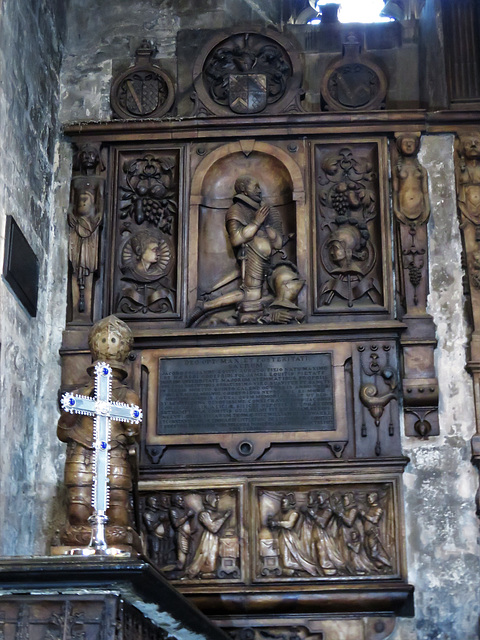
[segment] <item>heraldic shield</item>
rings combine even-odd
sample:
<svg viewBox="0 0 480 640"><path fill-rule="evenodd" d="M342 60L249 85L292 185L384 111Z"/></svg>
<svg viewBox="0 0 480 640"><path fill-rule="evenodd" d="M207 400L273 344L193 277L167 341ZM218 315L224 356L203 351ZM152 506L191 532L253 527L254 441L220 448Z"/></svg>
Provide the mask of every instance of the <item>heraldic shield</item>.
<svg viewBox="0 0 480 640"><path fill-rule="evenodd" d="M255 74L248 73L244 74L229 74L229 106L235 113L244 114L261 112L267 106L267 76L264 74Z"/></svg>

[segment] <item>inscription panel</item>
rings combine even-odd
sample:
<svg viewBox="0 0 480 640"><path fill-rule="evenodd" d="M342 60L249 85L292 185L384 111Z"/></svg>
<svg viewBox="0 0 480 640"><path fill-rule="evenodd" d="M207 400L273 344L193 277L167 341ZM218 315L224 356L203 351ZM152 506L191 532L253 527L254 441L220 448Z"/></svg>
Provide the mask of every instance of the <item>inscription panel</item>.
<svg viewBox="0 0 480 640"><path fill-rule="evenodd" d="M159 363L159 417L156 435L259 432L314 431L335 431L334 414L332 360L330 352L310 354L287 354L252 356L183 358L161 359Z"/></svg>

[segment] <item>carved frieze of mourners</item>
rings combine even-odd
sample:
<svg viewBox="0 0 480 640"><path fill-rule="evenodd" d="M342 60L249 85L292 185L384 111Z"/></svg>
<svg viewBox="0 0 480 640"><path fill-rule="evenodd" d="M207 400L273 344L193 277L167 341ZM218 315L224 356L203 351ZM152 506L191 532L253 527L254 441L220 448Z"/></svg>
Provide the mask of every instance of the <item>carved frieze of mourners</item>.
<svg viewBox="0 0 480 640"><path fill-rule="evenodd" d="M146 541L147 552L152 562L172 579L192 580L239 579L241 574L238 511L238 493L234 490L221 490L208 489L196 491L157 492L146 495L142 501L143 528Z"/></svg>

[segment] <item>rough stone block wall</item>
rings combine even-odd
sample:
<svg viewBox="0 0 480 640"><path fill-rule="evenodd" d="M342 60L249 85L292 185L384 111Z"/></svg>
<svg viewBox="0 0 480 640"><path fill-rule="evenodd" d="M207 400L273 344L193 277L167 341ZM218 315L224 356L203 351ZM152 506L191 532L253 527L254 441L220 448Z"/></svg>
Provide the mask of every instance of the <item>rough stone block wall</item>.
<svg viewBox="0 0 480 640"><path fill-rule="evenodd" d="M56 184L55 169L58 164L59 122L58 118L59 82L63 34L65 27L64 3L59 0L4 0L0 5L0 262L3 266L6 215L11 214L15 218L38 259L40 270L38 312L34 319L28 314L4 280L0 277L0 470L0 555L43 553L55 504L61 448L57 445L54 425L58 416L56 398L60 377L58 352L65 315L66 243L66 224L62 210L54 206ZM64 165L63 185L69 170ZM64 187L59 187L60 195L65 199Z"/></svg>

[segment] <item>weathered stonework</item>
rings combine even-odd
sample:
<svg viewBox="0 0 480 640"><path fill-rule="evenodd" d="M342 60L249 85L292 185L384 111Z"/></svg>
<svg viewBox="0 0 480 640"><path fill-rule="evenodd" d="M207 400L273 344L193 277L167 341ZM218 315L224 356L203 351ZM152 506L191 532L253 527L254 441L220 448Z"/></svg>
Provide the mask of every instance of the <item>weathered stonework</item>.
<svg viewBox="0 0 480 640"><path fill-rule="evenodd" d="M61 202L66 196L62 172L69 173L65 154L60 164L58 108L59 76L62 48L61 41L64 25L61 2L8 1L2 3L0 15L0 77L0 139L0 262L2 266L6 215L13 215L38 258L40 269L40 286L37 317L31 318L4 281L0 279L1 354L0 379L2 402L0 414L0 467L2 471L0 481L1 555L44 553L46 536L58 503L58 460L61 449L56 440L53 427L57 415L56 396L60 375L58 351L65 314L66 232ZM54 205L58 196L60 207Z"/></svg>
<svg viewBox="0 0 480 640"><path fill-rule="evenodd" d="M470 439L475 430L471 379L465 370L466 358L467 328L463 312L464 302L462 290L461 245L456 209L453 157L453 136L425 136L418 159L428 171L432 212L429 224L430 250L430 291L428 311L433 315L437 330L438 343L436 365L440 389L440 435L425 443L404 438L404 452L412 460L405 473L407 540L409 578L415 589L416 618L412 621L399 620L392 640L477 639L480 593L478 574L480 567L480 552L475 508L476 472L470 462Z"/></svg>

